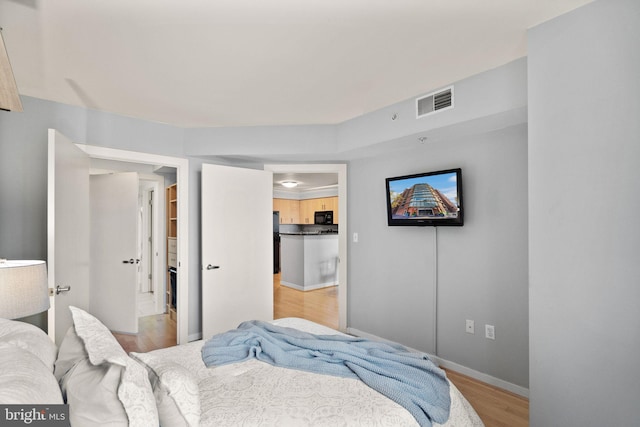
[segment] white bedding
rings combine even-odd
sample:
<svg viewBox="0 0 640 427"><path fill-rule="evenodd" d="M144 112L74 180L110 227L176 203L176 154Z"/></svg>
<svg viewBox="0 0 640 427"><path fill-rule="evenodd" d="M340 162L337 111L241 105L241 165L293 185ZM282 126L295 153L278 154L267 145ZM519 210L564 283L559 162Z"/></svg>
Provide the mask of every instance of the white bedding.
<svg viewBox="0 0 640 427"><path fill-rule="evenodd" d="M407 410L372 389L357 379L342 378L277 367L255 360L206 369L201 357L203 340L184 345L149 352L145 362L152 364L154 360L169 360L186 368L197 381L200 397L201 426L324 426L333 425L360 426L417 426L416 421ZM450 383L451 406L450 417L444 426L483 426L482 422L470 405L454 385ZM291 327L315 334L335 334L340 332L303 319L288 318L272 321L277 325Z"/></svg>

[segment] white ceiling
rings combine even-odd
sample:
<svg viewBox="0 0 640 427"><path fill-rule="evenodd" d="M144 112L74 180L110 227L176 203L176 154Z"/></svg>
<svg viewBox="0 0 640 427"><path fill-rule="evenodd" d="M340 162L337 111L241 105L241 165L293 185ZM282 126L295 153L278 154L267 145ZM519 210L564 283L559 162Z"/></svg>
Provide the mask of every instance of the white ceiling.
<svg viewBox="0 0 640 427"><path fill-rule="evenodd" d="M20 94L185 127L317 124L334 124L430 91L526 55L526 29L591 1L585 0L0 0L0 22Z"/></svg>
<svg viewBox="0 0 640 427"><path fill-rule="evenodd" d="M338 173L274 173L273 178L273 188L282 191L297 192L301 192L313 190L318 190L332 188L337 188L338 184ZM281 184L285 181L294 181L299 184L293 189L285 189Z"/></svg>

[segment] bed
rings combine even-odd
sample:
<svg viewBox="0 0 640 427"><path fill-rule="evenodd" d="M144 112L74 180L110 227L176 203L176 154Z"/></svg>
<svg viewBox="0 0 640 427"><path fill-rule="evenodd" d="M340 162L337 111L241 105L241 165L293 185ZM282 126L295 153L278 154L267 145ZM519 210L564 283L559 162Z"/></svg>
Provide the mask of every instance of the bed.
<svg viewBox="0 0 640 427"><path fill-rule="evenodd" d="M72 307L73 324L58 350L41 330L31 325L0 319L0 404L68 404L71 426L212 426L414 426L419 425L410 412L357 379L333 376L275 366L255 359L207 368L202 357L203 340L146 353L125 353L104 325L85 311ZM450 409L447 421L437 426L483 426L482 422L471 406L454 385L449 382ZM345 334L303 319L289 318L276 320L272 324L320 335Z"/></svg>

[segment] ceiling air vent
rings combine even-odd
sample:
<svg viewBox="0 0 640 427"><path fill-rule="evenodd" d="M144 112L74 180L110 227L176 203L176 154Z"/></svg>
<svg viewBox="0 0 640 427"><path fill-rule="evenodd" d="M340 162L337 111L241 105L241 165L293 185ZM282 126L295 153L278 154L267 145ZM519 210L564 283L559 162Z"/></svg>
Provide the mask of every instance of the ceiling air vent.
<svg viewBox="0 0 640 427"><path fill-rule="evenodd" d="M447 88L416 99L417 118L420 118L438 111L446 109L453 108L453 86Z"/></svg>

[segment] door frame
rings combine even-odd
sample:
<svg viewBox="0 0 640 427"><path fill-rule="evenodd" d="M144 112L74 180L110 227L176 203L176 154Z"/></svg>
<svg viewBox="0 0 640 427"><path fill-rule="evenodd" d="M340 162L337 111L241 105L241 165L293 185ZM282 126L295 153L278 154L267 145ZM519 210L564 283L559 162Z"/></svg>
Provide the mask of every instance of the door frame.
<svg viewBox="0 0 640 427"><path fill-rule="evenodd" d="M178 224L177 253L178 267L185 266L178 269L178 282L188 286L178 286L177 329L177 344L184 344L188 342L189 299L189 234L189 159L154 154L130 151L105 147L75 143L79 148L88 154L90 158L129 162L171 167L176 168L176 177L178 197Z"/></svg>
<svg viewBox="0 0 640 427"><path fill-rule="evenodd" d="M347 216L347 164L265 164L263 169L278 173L337 173L338 177L338 239L339 243L338 296L339 329L346 332L347 326L347 284L348 262L347 245L348 239Z"/></svg>

